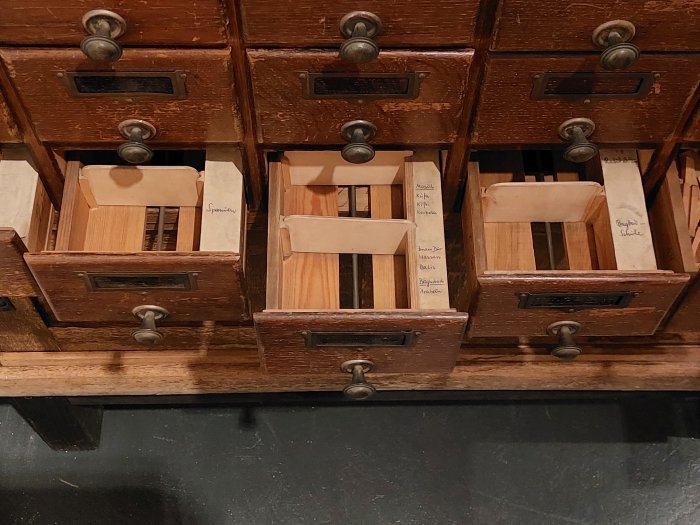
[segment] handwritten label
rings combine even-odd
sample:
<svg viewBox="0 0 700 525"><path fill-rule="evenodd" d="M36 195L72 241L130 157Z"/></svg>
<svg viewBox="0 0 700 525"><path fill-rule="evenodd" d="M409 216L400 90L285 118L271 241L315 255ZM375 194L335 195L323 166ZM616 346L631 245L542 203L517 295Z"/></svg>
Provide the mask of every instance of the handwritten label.
<svg viewBox="0 0 700 525"><path fill-rule="evenodd" d="M442 218L442 202L439 171L433 162L416 160L414 164L413 177L413 189L416 229L419 308L424 309L449 309L449 296L447 284L447 274L444 235L444 228Z"/></svg>
<svg viewBox="0 0 700 525"><path fill-rule="evenodd" d="M218 207L214 205L214 204L210 202L207 207L205 211L212 214L219 213L229 213L236 214L240 212L236 209L229 207Z"/></svg>

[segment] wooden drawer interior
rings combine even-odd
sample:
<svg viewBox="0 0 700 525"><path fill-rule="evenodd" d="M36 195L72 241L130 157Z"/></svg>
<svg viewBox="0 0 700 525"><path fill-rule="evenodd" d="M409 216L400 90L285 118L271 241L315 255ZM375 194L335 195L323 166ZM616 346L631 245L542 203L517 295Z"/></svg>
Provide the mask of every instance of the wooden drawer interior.
<svg viewBox="0 0 700 525"><path fill-rule="evenodd" d="M665 193L669 182L665 182L660 198L647 211L637 150L602 150L601 159L575 171L562 171L552 164L538 172L524 170L520 151L491 157L492 165L471 161L463 215L470 271L473 277L473 307L483 314L472 319L471 335L502 335L504 331L495 329L484 317L490 301L502 301L504 326L512 322L513 335L544 335L543 325L569 318L585 320L590 335L622 335L622 320L629 315L638 315L638 324L623 326L629 333L652 334L688 279L688 272L692 271L687 234L683 238L672 218L680 203ZM648 152L640 152L644 162L649 156Z"/></svg>
<svg viewBox="0 0 700 525"><path fill-rule="evenodd" d="M130 318L130 309L141 304L171 303L182 320L239 320L243 314L241 286L246 212L239 153L235 148L213 147L207 150L204 172L189 166L151 166L83 165L77 160L67 162L66 188L54 249L24 255L59 319L65 321L125 320ZM116 302L95 312L87 306L105 302Z"/></svg>
<svg viewBox="0 0 700 525"><path fill-rule="evenodd" d="M408 368L447 371L453 366L467 315L453 312L449 305L438 157L437 152L379 151L373 161L361 166L353 165L342 160L339 152L286 152L280 161L271 163L266 311L254 315L267 370L275 371L306 368L310 359L314 366L338 373L341 356L363 354L383 363L383 371L404 371ZM439 354L440 359L410 360L411 355L426 355ZM403 334L400 343L389 342L398 334ZM356 206L349 197L354 186ZM358 269L353 278L353 257ZM379 325L388 333L376 334ZM418 338L416 326L424 327ZM433 339L431 330L441 333ZM390 358L406 354L407 359Z"/></svg>

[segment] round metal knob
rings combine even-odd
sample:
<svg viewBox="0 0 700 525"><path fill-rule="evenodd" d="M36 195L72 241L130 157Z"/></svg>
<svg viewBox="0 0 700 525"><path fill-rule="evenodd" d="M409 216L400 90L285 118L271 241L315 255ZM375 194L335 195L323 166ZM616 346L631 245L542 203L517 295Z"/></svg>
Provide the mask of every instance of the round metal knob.
<svg viewBox="0 0 700 525"><path fill-rule="evenodd" d="M132 333L133 338L139 343L149 345L153 345L160 344L164 338L163 334L156 329L156 321L161 320L167 317L169 313L166 309L152 305L143 305L137 307L132 310L133 315L137 318L141 320L141 324L140 328Z"/></svg>
<svg viewBox="0 0 700 525"><path fill-rule="evenodd" d="M340 368L344 372L352 374L352 379L349 385L344 388L343 392L346 397L355 400L363 400L368 398L376 393L375 387L366 381L365 374L371 371L375 367L373 362L365 360L352 360L342 363Z"/></svg>
<svg viewBox="0 0 700 525"><path fill-rule="evenodd" d="M351 163L358 164L369 162L374 158L375 152L373 147L367 142L375 136L377 129L375 125L368 121L360 120L356 120L345 123L341 128L341 135L350 143L343 148L341 152L342 158Z"/></svg>
<svg viewBox="0 0 700 525"><path fill-rule="evenodd" d="M571 360L582 354L582 350L574 341L573 335L581 329L581 324L571 321L562 321L551 324L546 331L551 335L558 336L559 340L557 345L549 352L554 356L563 360Z"/></svg>
<svg viewBox="0 0 700 525"><path fill-rule="evenodd" d="M99 9L91 11L85 14L82 19L82 23L85 29L90 35L84 38L80 46L83 53L92 60L110 62L118 60L122 55L122 48L115 40L126 32L126 21L120 15L108 10Z"/></svg>
<svg viewBox="0 0 700 525"><path fill-rule="evenodd" d="M343 17L340 22L340 32L346 39L342 44L340 48L340 56L343 60L354 63L366 63L375 60L379 54L379 48L373 38L380 34L382 30L382 23L379 17L371 12L363 11L356 11L348 14Z"/></svg>
<svg viewBox="0 0 700 525"><path fill-rule="evenodd" d="M127 162L134 164L142 164L151 160L153 156L153 150L143 142L156 136L156 128L150 123L146 121L135 119L130 119L124 121L119 124L118 128L120 132L128 141L118 147L117 152L120 158Z"/></svg>
<svg viewBox="0 0 700 525"><path fill-rule="evenodd" d="M571 142L571 145L566 148L563 155L566 160L576 163L583 163L588 161L598 154L598 147L586 139L591 136L595 130L595 125L592 120L585 118L575 118L566 121L559 126L558 132L561 138Z"/></svg>
<svg viewBox="0 0 700 525"><path fill-rule="evenodd" d="M605 23L597 27L594 31L592 37L593 42L597 47L604 48L600 59L600 63L603 68L609 70L622 70L628 68L638 60L640 55L640 51L638 47L633 44L629 43L634 37L636 30L634 25L630 22L623 20L613 20Z"/></svg>

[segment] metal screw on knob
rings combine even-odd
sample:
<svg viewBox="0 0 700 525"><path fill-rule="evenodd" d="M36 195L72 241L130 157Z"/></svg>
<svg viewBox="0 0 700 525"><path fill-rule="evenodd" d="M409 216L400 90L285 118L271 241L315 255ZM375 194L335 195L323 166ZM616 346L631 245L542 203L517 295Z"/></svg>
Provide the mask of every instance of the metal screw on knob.
<svg viewBox="0 0 700 525"><path fill-rule="evenodd" d="M160 344L164 337L162 333L157 330L156 322L167 317L169 313L166 309L152 305L143 305L137 307L132 310L133 315L137 318L141 320L141 324L140 328L132 333L133 338L139 343L150 345Z"/></svg>
<svg viewBox="0 0 700 525"><path fill-rule="evenodd" d="M356 11L348 14L343 17L340 22L340 33L347 39L341 44L340 51L340 56L343 60L354 63L366 63L375 60L379 54L379 48L373 38L380 34L382 30L382 23L379 17L370 12L364 11Z"/></svg>
<svg viewBox="0 0 700 525"><path fill-rule="evenodd" d="M549 352L554 356L563 360L571 360L576 358L582 353L582 349L576 344L573 335L577 333L582 327L579 323L572 321L563 321L550 324L546 331L551 335L557 336L559 340L557 345Z"/></svg>
<svg viewBox="0 0 700 525"><path fill-rule="evenodd" d="M118 60L122 55L122 48L115 40L126 32L126 21L120 15L108 10L101 9L88 12L83 16L82 23L85 29L91 35L84 38L80 46L83 53L89 58L96 61L110 62Z"/></svg>
<svg viewBox="0 0 700 525"><path fill-rule="evenodd" d="M354 400L363 400L368 398L376 393L375 387L366 381L365 374L371 371L375 367L373 362L365 360L352 360L342 363L340 368L344 372L352 374L352 379L349 385L344 388L343 393L347 397Z"/></svg>
<svg viewBox="0 0 700 525"><path fill-rule="evenodd" d="M146 121L135 119L130 119L124 121L119 124L118 128L120 132L128 141L118 147L117 152L120 158L127 162L134 164L141 164L150 161L153 156L153 150L143 142L156 136L156 128L150 123Z"/></svg>
<svg viewBox="0 0 700 525"><path fill-rule="evenodd" d="M375 155L375 149L367 142L375 136L377 129L375 125L368 121L360 120L356 120L345 123L341 128L341 135L350 143L342 149L341 154L346 161L356 164L361 164L371 161Z"/></svg>
<svg viewBox="0 0 700 525"><path fill-rule="evenodd" d="M628 68L638 60L640 56L640 51L638 47L630 43L636 32L635 26L630 22L623 20L613 20L605 23L597 27L594 31L592 37L593 42L597 47L604 48L600 59L600 63L603 68L609 70L622 70Z"/></svg>
<svg viewBox="0 0 700 525"><path fill-rule="evenodd" d="M558 132L561 138L571 142L571 145L566 148L563 155L566 160L576 163L583 163L588 161L595 157L598 153L598 147L586 139L592 135L595 130L595 126L594 122L586 118L575 118L566 121L559 126Z"/></svg>

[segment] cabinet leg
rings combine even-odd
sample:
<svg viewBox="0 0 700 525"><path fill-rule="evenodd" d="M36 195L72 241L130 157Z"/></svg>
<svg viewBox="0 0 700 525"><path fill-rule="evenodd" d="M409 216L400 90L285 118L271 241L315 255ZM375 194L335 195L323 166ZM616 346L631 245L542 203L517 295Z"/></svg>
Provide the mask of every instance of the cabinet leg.
<svg viewBox="0 0 700 525"><path fill-rule="evenodd" d="M61 397L39 397L35 398L13 398L11 402L17 412L34 430L48 446L55 450L94 450L99 446L102 420L102 407L96 406L76 406L71 404L67 398Z"/></svg>

